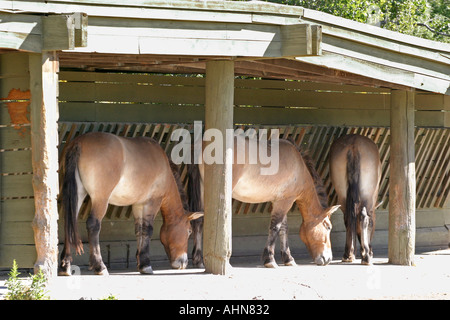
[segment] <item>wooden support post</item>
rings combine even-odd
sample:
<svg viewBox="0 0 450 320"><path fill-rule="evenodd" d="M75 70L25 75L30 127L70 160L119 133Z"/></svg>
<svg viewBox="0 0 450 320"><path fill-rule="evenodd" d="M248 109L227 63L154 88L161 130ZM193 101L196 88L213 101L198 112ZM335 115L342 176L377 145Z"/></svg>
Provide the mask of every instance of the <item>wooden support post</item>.
<svg viewBox="0 0 450 320"><path fill-rule="evenodd" d="M35 244L37 252L37 258L34 268L36 273L40 267L49 279L57 274L58 250L58 224L57 196L59 191L58 174L58 130L57 123L59 115L58 106L58 73L59 63L56 51L45 51L40 54L29 54L31 101L30 105L32 158L33 178L32 182L34 191L35 205L35 216L32 224L34 232Z"/></svg>
<svg viewBox="0 0 450 320"><path fill-rule="evenodd" d="M222 141L223 159L222 163L205 164L204 181L205 185L204 196L205 200L204 209L205 213L204 220L204 261L206 272L223 275L228 273L231 267L229 263L232 242L231 233L232 197L232 159L233 153L232 144L226 143L226 129L233 129L234 72L234 61L212 61L207 63L205 90L206 99L205 114L205 129L217 129L221 134Z"/></svg>
<svg viewBox="0 0 450 320"><path fill-rule="evenodd" d="M391 90L391 131L390 164L389 215L389 224L388 255L390 264L409 265L414 265L415 243L415 157L414 134L414 99L415 95L414 90L407 91L401 90Z"/></svg>

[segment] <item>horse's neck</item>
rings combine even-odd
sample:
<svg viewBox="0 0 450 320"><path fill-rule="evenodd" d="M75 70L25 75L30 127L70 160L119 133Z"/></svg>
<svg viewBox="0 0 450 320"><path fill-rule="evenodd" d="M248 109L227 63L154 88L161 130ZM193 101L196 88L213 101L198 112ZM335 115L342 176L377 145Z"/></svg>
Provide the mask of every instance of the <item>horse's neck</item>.
<svg viewBox="0 0 450 320"><path fill-rule="evenodd" d="M311 182L306 185L300 197L296 200L297 206L298 206L304 221L310 221L317 218L317 217L321 216L322 212L323 212L323 208L321 204L315 188L314 183Z"/></svg>
<svg viewBox="0 0 450 320"><path fill-rule="evenodd" d="M166 193L162 201L161 206L161 211L163 218L166 223L169 223L177 220L180 216L184 215L183 203L180 196L179 191L175 182L169 184L172 185L168 188Z"/></svg>

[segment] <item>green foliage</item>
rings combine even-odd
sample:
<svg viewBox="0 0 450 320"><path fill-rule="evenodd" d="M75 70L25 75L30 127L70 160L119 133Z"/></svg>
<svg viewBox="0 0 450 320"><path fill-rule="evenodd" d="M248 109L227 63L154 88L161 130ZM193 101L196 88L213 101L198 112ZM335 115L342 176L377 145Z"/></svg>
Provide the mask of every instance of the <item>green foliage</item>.
<svg viewBox="0 0 450 320"><path fill-rule="evenodd" d="M432 40L450 43L450 0L267 0L265 1L290 5L294 5L325 12L338 16L360 22L373 24L387 29Z"/></svg>
<svg viewBox="0 0 450 320"><path fill-rule="evenodd" d="M6 284L8 291L6 295L6 300L45 300L49 299L46 292L45 288L47 281L41 269L36 275L30 275L30 279L19 279L19 275L18 268L16 261L13 261L13 266L9 274L9 278L6 282Z"/></svg>
<svg viewBox="0 0 450 320"><path fill-rule="evenodd" d="M109 295L100 299L101 300L119 300L117 299L119 298L114 295L110 293Z"/></svg>

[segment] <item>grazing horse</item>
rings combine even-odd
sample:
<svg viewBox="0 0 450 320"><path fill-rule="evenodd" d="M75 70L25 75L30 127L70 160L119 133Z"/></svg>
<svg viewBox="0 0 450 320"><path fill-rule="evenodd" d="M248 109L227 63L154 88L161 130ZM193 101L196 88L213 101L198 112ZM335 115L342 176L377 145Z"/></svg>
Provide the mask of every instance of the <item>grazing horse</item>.
<svg viewBox="0 0 450 320"><path fill-rule="evenodd" d="M280 236L282 262L286 265L296 265L289 248L288 241L287 213L295 202L299 208L303 218L300 230L300 236L308 249L313 259L317 265L327 265L332 259L332 253L330 239L331 224L330 217L333 212L337 210L339 206L327 208L327 200L324 192L319 195L316 190L316 186L322 185L320 178L314 169L312 162L304 157L292 142L285 140L279 140L279 169L274 175L261 175L260 169L265 166L258 160L255 164L249 163L249 139L248 136L245 140L245 163L237 162L238 152L234 152L234 158L232 170L232 197L240 201L252 203L272 202L272 207L268 238L263 254L263 259L265 267L277 267L274 257L275 241ZM202 161L198 164L188 166L189 179L188 184L188 195L191 206L203 209L203 184L204 166ZM194 228L194 240L193 263L198 266L202 266L201 247L202 231L201 224L201 219ZM268 144L268 153L270 153L270 145ZM236 146L236 137L234 145Z"/></svg>
<svg viewBox="0 0 450 320"><path fill-rule="evenodd" d="M108 203L119 206L131 205L135 223L135 232L137 239L137 250L136 254L138 270L144 274L152 274L152 268L150 264L149 249L155 215L161 209L163 223L160 233L160 238L173 268L182 269L187 265L187 256L188 238L192 230L190 221L199 217L203 213L186 213L187 204L184 206L180 193L182 189L176 168L170 164L165 152L155 140L146 137L126 138L107 133L96 132L83 135L76 138L67 146L64 163L64 178L62 190L62 201L65 214L65 243L61 256L60 275L70 275L71 253L71 246L75 247L76 253L81 254L83 247L77 229L78 212L85 197L89 194L92 204L90 214L86 222L90 249L90 269L100 275L108 273L101 256L99 241L101 222L106 212Z"/></svg>
<svg viewBox="0 0 450 320"><path fill-rule="evenodd" d="M346 242L344 255L342 261L346 262L354 261L356 245L356 234L361 245L362 264L370 265L373 255L371 243L375 228L375 210L381 203L376 205L381 174L381 166L378 149L375 143L370 139L363 136L353 134L341 137L332 144L330 151L330 160L329 160L331 180L338 197L338 203L342 206L344 214L344 220L346 228Z"/></svg>

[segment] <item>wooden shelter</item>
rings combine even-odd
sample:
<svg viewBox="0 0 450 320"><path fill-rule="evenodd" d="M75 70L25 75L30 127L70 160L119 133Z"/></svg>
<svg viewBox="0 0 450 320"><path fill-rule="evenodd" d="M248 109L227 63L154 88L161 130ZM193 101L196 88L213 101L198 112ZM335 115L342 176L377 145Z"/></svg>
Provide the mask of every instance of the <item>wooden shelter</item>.
<svg viewBox="0 0 450 320"><path fill-rule="evenodd" d="M194 120L204 120L206 128L216 127L223 132L235 125L277 127L281 132L312 149L322 177L327 180L326 156L330 142L341 133L358 132L368 135L377 142L382 152L384 172L380 197L388 202L389 261L395 264L412 265L416 243L416 207L426 213L419 218L420 225L433 230L418 242L424 246L432 234L439 234L431 245L448 244L450 167L450 45L408 36L306 9L263 2L136 0L68 0L29 1L0 0L0 65L1 95L0 150L1 184L0 267L8 267L15 256L20 256L19 265L28 266L32 258L36 267L43 267L50 276L56 274L58 245L58 157L65 143L77 134L94 130L110 131L125 135L150 134L170 149L167 136L178 126L189 127ZM210 165L206 171L204 256L208 273L227 273L231 251L232 213L243 211L267 211L265 204L251 207L231 200L230 188L231 164L227 161L222 165ZM130 217L129 210L110 209L107 229L112 240L118 233L113 216ZM29 240L29 215L33 216L34 242ZM333 199L333 190L327 181L329 193Z"/></svg>

